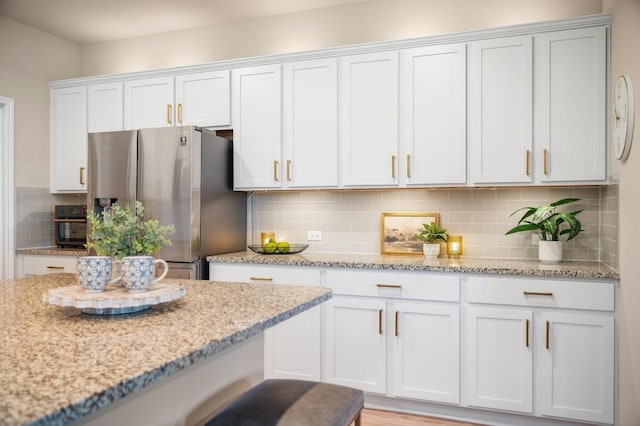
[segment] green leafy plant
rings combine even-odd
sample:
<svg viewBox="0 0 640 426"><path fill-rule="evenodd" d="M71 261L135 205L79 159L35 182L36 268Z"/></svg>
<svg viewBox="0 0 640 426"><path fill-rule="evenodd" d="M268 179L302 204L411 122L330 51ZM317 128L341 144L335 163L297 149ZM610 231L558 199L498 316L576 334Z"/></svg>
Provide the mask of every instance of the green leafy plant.
<svg viewBox="0 0 640 426"><path fill-rule="evenodd" d="M446 242L448 238L447 230L441 227L435 222L432 222L428 224L423 224L424 229L419 233L419 238L423 239L427 243L431 244L441 242Z"/></svg>
<svg viewBox="0 0 640 426"><path fill-rule="evenodd" d="M90 240L86 246L95 249L97 255L110 256L120 260L123 256L145 255L152 255L172 243L166 236L174 232L174 225L161 226L156 219L144 220L144 206L138 201L135 206L135 211L128 205L124 207L116 204L97 214L92 212L88 217L91 227Z"/></svg>
<svg viewBox="0 0 640 426"><path fill-rule="evenodd" d="M516 226L509 230L505 235L507 235L519 232L530 231L536 232L541 240L554 241L560 241L561 236L567 236L567 241L576 237L582 231L581 223L576 216L584 209L571 212L557 211L556 208L563 205L579 201L581 200L577 198L566 198L554 202L548 205L537 207L524 207L513 212L511 216L519 212L524 211L523 215L518 222Z"/></svg>

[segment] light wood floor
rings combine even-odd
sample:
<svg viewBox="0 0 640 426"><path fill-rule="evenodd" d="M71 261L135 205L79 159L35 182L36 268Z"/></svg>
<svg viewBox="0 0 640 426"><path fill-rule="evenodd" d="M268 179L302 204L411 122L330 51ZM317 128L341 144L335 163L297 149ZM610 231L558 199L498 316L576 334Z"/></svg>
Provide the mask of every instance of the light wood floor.
<svg viewBox="0 0 640 426"><path fill-rule="evenodd" d="M365 408L362 413L361 422L361 426L477 426L476 424L464 422L458 422L450 420L408 414L377 410L367 409Z"/></svg>

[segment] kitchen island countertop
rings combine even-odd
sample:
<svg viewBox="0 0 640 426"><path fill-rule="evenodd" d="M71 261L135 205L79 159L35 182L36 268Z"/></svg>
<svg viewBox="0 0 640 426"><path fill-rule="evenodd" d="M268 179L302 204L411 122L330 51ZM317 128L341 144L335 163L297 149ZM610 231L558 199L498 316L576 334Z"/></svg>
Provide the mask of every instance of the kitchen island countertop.
<svg viewBox="0 0 640 426"><path fill-rule="evenodd" d="M289 266L303 266L325 268L373 269L384 270L398 270L484 274L512 275L559 278L619 280L619 273L599 262L585 262L565 261L555 264L545 264L535 260L476 258L463 257L459 259L439 258L431 260L421 255L415 256L401 256L329 253L270 254L265 255L248 251L206 257L209 262L220 263L259 264Z"/></svg>
<svg viewBox="0 0 640 426"><path fill-rule="evenodd" d="M83 314L77 309L48 305L43 302L43 294L49 289L75 284L75 274L55 274L0 281L0 425L29 424L65 424L95 412L162 379L227 349L296 314L328 300L331 296L331 290L317 287L279 286L182 280L167 280L186 288L186 296L173 302L152 306L149 310L133 315L102 316Z"/></svg>

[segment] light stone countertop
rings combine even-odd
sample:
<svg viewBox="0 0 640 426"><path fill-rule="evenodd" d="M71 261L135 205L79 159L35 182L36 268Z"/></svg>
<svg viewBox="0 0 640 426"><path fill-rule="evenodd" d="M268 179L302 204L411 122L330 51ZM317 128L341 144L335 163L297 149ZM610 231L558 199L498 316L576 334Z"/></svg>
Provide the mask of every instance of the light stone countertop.
<svg viewBox="0 0 640 426"><path fill-rule="evenodd" d="M50 247L40 247L38 248L24 248L16 249L16 254L31 255L45 255L68 256L84 256L88 255L87 249L79 248L72 248Z"/></svg>
<svg viewBox="0 0 640 426"><path fill-rule="evenodd" d="M459 259L439 258L433 260L427 259L423 255L411 256L392 256L384 255L304 253L283 255L279 254L259 254L249 251L211 256L206 257L209 262L222 263L256 264L290 266L303 266L327 268L375 269L390 270L443 272L482 274L512 275L557 278L619 280L619 273L599 262L581 262L565 261L555 264L545 264L535 260L494 259L486 258L469 258L464 256Z"/></svg>
<svg viewBox="0 0 640 426"><path fill-rule="evenodd" d="M248 338L290 317L325 301L332 297L329 289L317 287L228 283L171 279L167 280L186 288L186 295L178 300L154 306L144 312L128 315L103 316L82 314L77 308L64 308L43 303L43 294L49 289L75 284L75 274L52 274L0 281L0 425L32 424L37 425L65 424L94 412L101 408Z"/></svg>

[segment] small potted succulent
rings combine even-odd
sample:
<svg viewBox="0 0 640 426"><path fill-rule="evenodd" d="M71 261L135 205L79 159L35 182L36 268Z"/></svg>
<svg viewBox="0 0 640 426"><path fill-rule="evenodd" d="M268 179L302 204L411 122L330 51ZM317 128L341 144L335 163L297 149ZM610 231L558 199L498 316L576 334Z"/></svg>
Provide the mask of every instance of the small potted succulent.
<svg viewBox="0 0 640 426"><path fill-rule="evenodd" d="M166 261L152 258L159 250L171 244L167 236L175 231L173 225L161 226L157 220L151 219L144 220L144 206L138 201L133 209L128 205L123 207L116 204L97 214L91 213L88 217L91 227L90 237L87 246L95 250L98 255L112 257L122 262L122 276L125 286L134 291L144 291L152 281L155 263L161 263L164 267L164 272L161 277L153 282L158 281L164 277L168 269Z"/></svg>
<svg viewBox="0 0 640 426"><path fill-rule="evenodd" d="M423 224L424 229L421 230L418 237L424 241L423 246L423 252L426 258L436 258L440 255L441 242L446 242L448 238L447 230L441 227L436 222L432 222L428 224Z"/></svg>
<svg viewBox="0 0 640 426"><path fill-rule="evenodd" d="M513 212L511 216L519 212L525 211L515 227L511 228L506 234L507 235L519 232L531 231L537 233L540 239L539 244L539 259L544 262L556 262L562 260L562 250L563 242L561 238L566 237L566 241L573 239L582 231L581 223L576 216L584 210L582 209L570 212L558 211L557 207L571 203L581 201L577 198L565 198L543 206L537 207L524 207Z"/></svg>

